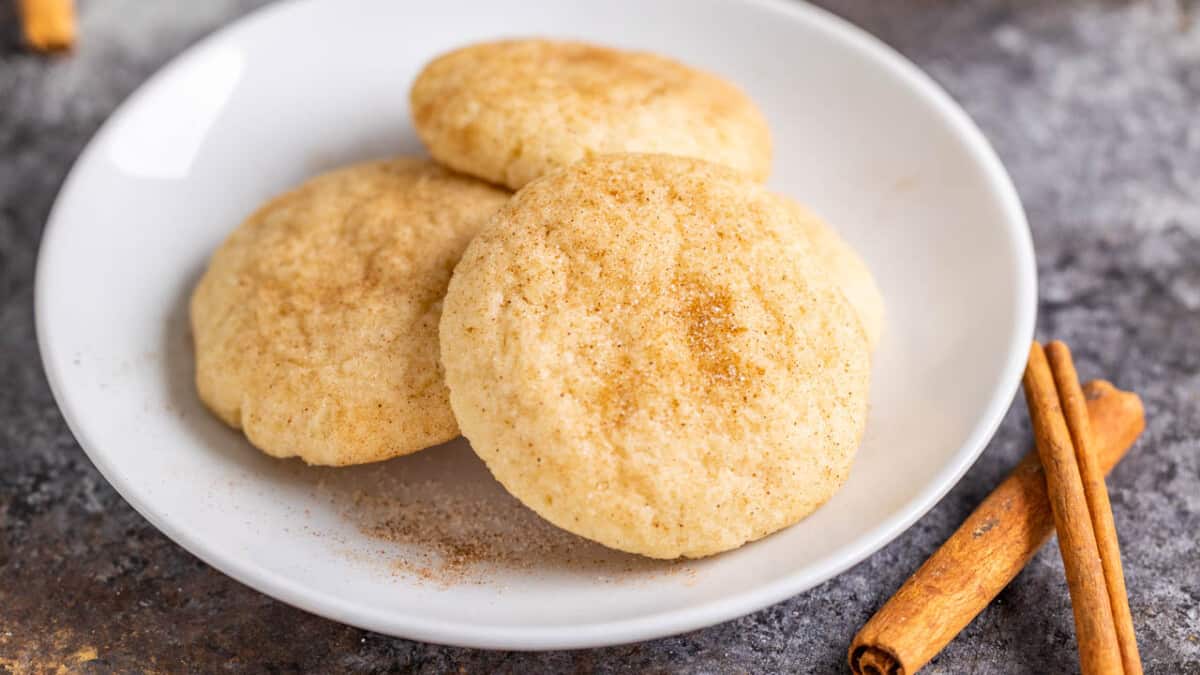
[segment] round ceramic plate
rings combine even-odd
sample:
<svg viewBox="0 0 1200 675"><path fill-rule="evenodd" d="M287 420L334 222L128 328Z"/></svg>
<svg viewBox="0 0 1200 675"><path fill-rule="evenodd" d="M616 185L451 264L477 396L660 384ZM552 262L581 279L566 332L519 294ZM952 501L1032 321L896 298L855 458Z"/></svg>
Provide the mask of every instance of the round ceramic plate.
<svg viewBox="0 0 1200 675"><path fill-rule="evenodd" d="M982 451L1014 395L1035 318L1035 271L1029 234L1015 190L979 130L931 80L873 38L822 11L798 4L720 0L621 0L603 3L443 0L432 2L301 0L271 6L201 41L152 78L112 116L78 161L58 199L42 244L36 291L38 337L50 382L73 433L107 479L147 519L188 550L229 575L282 601L349 624L403 637L467 646L528 649L596 646L657 637L724 621L782 600L842 572L898 535L943 496ZM774 187L807 203L837 226L868 260L886 296L889 324L875 360L870 423L849 482L829 503L797 525L738 550L701 561L662 563L611 552L551 528L506 495L462 440L391 462L336 471L266 458L206 412L194 392L186 302L212 250L258 203L314 174L355 160L422 151L411 128L406 91L421 66L440 52L473 41L520 34L570 37L660 52L721 74L743 86L764 109L775 133Z"/></svg>

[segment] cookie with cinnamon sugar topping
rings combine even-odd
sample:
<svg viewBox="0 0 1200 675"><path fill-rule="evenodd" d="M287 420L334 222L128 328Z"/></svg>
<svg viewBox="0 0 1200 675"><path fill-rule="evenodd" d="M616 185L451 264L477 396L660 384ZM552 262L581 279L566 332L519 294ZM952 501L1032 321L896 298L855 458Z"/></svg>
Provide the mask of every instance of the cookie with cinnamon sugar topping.
<svg viewBox="0 0 1200 675"><path fill-rule="evenodd" d="M866 421L869 360L867 343L854 312L801 235L792 210L744 174L703 161L663 155L615 155L585 161L530 183L499 211L467 249L450 282L440 326L441 353L453 408L464 434L498 480L518 499L558 526L611 547L658 558L699 557L731 549L795 523L825 502L846 480Z"/></svg>
<svg viewBox="0 0 1200 675"><path fill-rule="evenodd" d="M268 202L239 226L215 253L191 300L191 322L196 350L196 383L201 399L222 420L241 431L264 453L278 457L298 456L309 464L337 466L379 461L450 440L458 435L438 360L437 330L442 300L452 269L471 237L508 198L508 192L421 159L405 158L354 165L321 175Z"/></svg>
<svg viewBox="0 0 1200 675"><path fill-rule="evenodd" d="M733 167L763 181L769 172L771 149L769 129L762 113L742 90L717 76L655 54L614 49L581 42L529 39L474 44L442 55L423 68L410 92L415 129L435 159L460 171L515 189L550 171L599 154L627 152L657 152L695 157Z"/></svg>

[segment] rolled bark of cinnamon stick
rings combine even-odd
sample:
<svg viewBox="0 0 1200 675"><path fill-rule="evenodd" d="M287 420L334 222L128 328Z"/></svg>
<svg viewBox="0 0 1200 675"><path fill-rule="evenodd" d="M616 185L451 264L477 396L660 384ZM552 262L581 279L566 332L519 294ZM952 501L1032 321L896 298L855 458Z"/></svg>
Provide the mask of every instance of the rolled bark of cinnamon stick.
<svg viewBox="0 0 1200 675"><path fill-rule="evenodd" d="M23 28L26 40L34 49L45 52L68 49L73 46L76 34L76 24L74 0L20 0L20 5Z"/></svg>
<svg viewBox="0 0 1200 675"><path fill-rule="evenodd" d="M1120 555L1119 543L1102 468L1096 455L1095 440L1086 406L1086 397L1080 387L1077 374L1069 348L1059 340L1047 345L1045 349L1072 440L1096 541L1118 642L1124 675L1142 675L1143 671L1137 644Z"/></svg>
<svg viewBox="0 0 1200 675"><path fill-rule="evenodd" d="M912 675L947 645L1015 577L1055 531L1044 475L1036 453L1031 451L966 520L961 527L919 568L855 636L848 653L850 668L859 675ZM1144 429L1143 407L1135 393L1121 391L1104 381L1092 381L1084 387L1098 462L1106 473L1116 465Z"/></svg>
<svg viewBox="0 0 1200 675"><path fill-rule="evenodd" d="M1074 616L1078 651L1082 675L1123 675L1123 666L1098 546L1074 445L1060 401L1053 373L1042 345L1034 341L1031 348L1023 385L1037 450L1046 479L1048 497L1051 505Z"/></svg>

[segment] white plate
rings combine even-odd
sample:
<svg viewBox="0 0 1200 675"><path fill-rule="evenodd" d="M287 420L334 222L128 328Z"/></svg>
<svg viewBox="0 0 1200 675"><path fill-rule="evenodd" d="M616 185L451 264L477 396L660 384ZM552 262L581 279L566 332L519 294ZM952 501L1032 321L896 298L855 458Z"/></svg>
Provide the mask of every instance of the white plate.
<svg viewBox="0 0 1200 675"><path fill-rule="evenodd" d="M42 244L36 291L39 341L50 383L74 434L103 474L136 509L174 540L221 571L285 602L346 623L409 638L468 646L528 649L594 646L663 636L736 617L799 593L860 561L908 527L946 492L980 453L1007 408L1018 383L1035 314L1035 271L1029 234L1015 190L988 144L962 111L930 80L878 41L816 8L765 1L669 0L588 3L446 0L423 2L304 0L269 7L200 42L157 74L114 114L79 159L57 201ZM681 566L646 563L582 544L567 556L560 538L514 507L462 442L380 465L338 471L267 459L208 414L194 395L185 302L210 252L260 201L318 172L353 160L420 150L408 120L407 87L423 63L449 47L488 37L534 34L573 37L658 51L725 75L745 87L768 113L777 148L772 184L826 214L866 256L886 295L889 321L876 361L869 429L848 485L817 513L784 532L725 555ZM349 504L357 490L378 504L445 493L449 506L430 503L425 525L437 530L456 508L502 514L478 527L512 527L485 533L523 564L482 564L458 577L407 573L440 548L366 537Z"/></svg>

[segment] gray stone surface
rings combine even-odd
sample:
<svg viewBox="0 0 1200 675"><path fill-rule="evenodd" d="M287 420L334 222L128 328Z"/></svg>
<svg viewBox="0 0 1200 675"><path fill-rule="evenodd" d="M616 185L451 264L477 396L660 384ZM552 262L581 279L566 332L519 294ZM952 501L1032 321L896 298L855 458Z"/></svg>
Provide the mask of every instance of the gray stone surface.
<svg viewBox="0 0 1200 675"><path fill-rule="evenodd" d="M477 672L842 672L846 645L857 628L1003 476L1029 444L1022 404L1015 407L980 461L938 506L896 541L845 574L803 595L738 620L678 637L600 650L537 654L482 652L416 643L363 632L294 610L226 578L175 546L129 508L100 477L69 434L50 395L39 361L33 329L32 284L37 243L55 193L85 141L118 103L163 62L212 29L251 9L257 1L82 0L84 46L69 58L43 58L20 50L9 2L0 3L0 672L51 669L63 662L84 671L175 670ZM825 0L823 4L882 38L926 69L966 107L998 149L1025 201L1037 245L1041 300L1038 335L1064 338L1076 347L1083 376L1106 376L1144 396L1150 420L1144 438L1111 478L1112 499L1123 540L1133 609L1149 673L1200 672L1200 218L1200 34L1194 2L1050 2L983 0ZM928 672L1048 673L1075 671L1073 627L1057 549L1050 545L929 668Z"/></svg>

